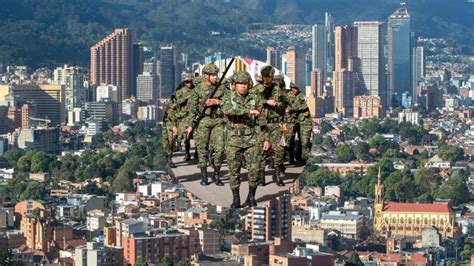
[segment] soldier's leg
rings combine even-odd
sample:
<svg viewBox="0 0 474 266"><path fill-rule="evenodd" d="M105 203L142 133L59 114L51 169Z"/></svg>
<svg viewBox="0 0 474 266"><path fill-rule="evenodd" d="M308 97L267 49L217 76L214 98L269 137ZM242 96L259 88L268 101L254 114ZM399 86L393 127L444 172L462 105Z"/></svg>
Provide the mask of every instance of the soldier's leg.
<svg viewBox="0 0 474 266"><path fill-rule="evenodd" d="M286 148L288 152L290 164L294 163L294 159L295 137L295 127L293 123L288 123L287 126L287 131L285 134L286 138Z"/></svg>
<svg viewBox="0 0 474 266"><path fill-rule="evenodd" d="M171 140L170 135L171 132L166 128L168 127L163 126L162 129L162 145L164 150L166 154L167 162L169 167L174 168L175 166L173 162L172 161L173 149Z"/></svg>
<svg viewBox="0 0 474 266"><path fill-rule="evenodd" d="M272 178L277 184L279 186L285 186L281 178L281 174L284 166L283 166L285 154L285 150L281 145L282 132L279 124L274 124L269 127L270 131L270 135L271 148L273 152L273 160L274 172Z"/></svg>
<svg viewBox="0 0 474 266"><path fill-rule="evenodd" d="M214 153L213 160L214 172L213 176L213 180L217 186L222 186L223 184L220 179L220 169L224 159L225 148L224 131L224 124L218 124L213 127L210 137L210 141L212 144L212 149Z"/></svg>
<svg viewBox="0 0 474 266"><path fill-rule="evenodd" d="M209 146L209 142L211 130L212 129L204 125L200 124L196 129L196 132L194 132L194 138L196 142L196 145L198 153L198 162L197 166L201 171L202 178L201 183L201 185L208 185L207 176L207 151Z"/></svg>
<svg viewBox="0 0 474 266"><path fill-rule="evenodd" d="M227 149L227 156L229 172L229 182L233 197L233 201L231 207L232 208L241 208L240 199L240 193L239 195L241 179L240 178L241 162L240 158L242 155L241 151L238 147L229 146Z"/></svg>
<svg viewBox="0 0 474 266"><path fill-rule="evenodd" d="M310 124L306 124L301 126L301 133L302 153L302 157L303 163L307 161L311 153L312 143L312 125Z"/></svg>
<svg viewBox="0 0 474 266"><path fill-rule="evenodd" d="M248 171L249 193L247 199L245 203L250 207L257 206L255 198L257 187L260 182L260 167L258 157L262 152L262 144L257 144L257 145L249 148L245 151L244 155L245 159L248 163Z"/></svg>
<svg viewBox="0 0 474 266"><path fill-rule="evenodd" d="M179 128L179 132L178 134L180 139L179 143L181 143L181 140L184 140L185 150L186 155L185 156L185 160L188 161L191 159L190 152L190 139L187 135L186 131L186 127L184 123L180 123Z"/></svg>

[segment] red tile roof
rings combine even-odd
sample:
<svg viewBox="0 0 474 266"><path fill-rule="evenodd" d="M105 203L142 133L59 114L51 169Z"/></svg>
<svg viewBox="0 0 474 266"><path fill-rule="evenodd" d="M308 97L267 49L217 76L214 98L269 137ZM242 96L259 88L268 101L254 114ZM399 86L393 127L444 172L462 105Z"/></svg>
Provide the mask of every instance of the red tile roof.
<svg viewBox="0 0 474 266"><path fill-rule="evenodd" d="M432 204L410 203L405 203L389 202L384 205L384 211L387 212L430 212L445 213L449 213L451 210L448 204Z"/></svg>

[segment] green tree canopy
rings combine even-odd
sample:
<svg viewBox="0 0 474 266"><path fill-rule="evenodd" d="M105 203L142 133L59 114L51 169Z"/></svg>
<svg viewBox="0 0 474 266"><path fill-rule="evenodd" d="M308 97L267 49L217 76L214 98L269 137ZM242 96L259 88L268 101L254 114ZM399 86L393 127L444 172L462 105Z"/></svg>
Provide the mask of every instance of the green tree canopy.
<svg viewBox="0 0 474 266"><path fill-rule="evenodd" d="M339 175L330 171L328 168L320 168L315 171L308 173L306 177L306 184L309 186L316 186L323 187L331 185L337 185L341 183L341 180Z"/></svg>
<svg viewBox="0 0 474 266"><path fill-rule="evenodd" d="M355 159L357 157L355 157L353 149L348 145L346 144L340 146L335 149L335 157L337 161L338 162L343 163L347 163Z"/></svg>

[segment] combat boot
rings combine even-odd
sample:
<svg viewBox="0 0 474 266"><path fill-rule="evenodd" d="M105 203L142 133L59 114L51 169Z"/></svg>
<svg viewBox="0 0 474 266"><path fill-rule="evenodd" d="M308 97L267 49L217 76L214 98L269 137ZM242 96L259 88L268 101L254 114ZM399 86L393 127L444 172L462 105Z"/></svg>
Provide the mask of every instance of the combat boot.
<svg viewBox="0 0 474 266"><path fill-rule="evenodd" d="M176 166L172 160L172 156L168 156L168 159L167 159L169 167L172 168L176 168Z"/></svg>
<svg viewBox="0 0 474 266"><path fill-rule="evenodd" d="M282 180L280 174L281 176L281 167L277 167L279 166L275 167L275 170L272 176L272 180L278 185L276 186L284 186L284 184Z"/></svg>
<svg viewBox="0 0 474 266"><path fill-rule="evenodd" d="M205 186L209 185L208 181L207 172L207 167L202 167L201 169L200 167L201 173L201 180L200 184L203 186Z"/></svg>
<svg viewBox="0 0 474 266"><path fill-rule="evenodd" d="M185 150L186 154L185 159L187 161L191 160L190 147L190 145L189 140L186 140L185 143Z"/></svg>
<svg viewBox="0 0 474 266"><path fill-rule="evenodd" d="M266 179L265 181L266 176L265 174L265 170L263 170L258 174L260 174L260 178L259 183L260 186L265 186L266 184Z"/></svg>
<svg viewBox="0 0 474 266"><path fill-rule="evenodd" d="M250 187L249 185L249 193L246 200L244 204L244 206L253 207L257 206L257 204L255 200L255 196L257 188L258 187Z"/></svg>
<svg viewBox="0 0 474 266"><path fill-rule="evenodd" d="M220 167L215 167L214 169L213 178L213 182L218 186L222 186L224 185L220 179Z"/></svg>
<svg viewBox="0 0 474 266"><path fill-rule="evenodd" d="M239 188L235 189L232 189L233 201L230 207L232 209L241 208L242 206L240 204L240 197Z"/></svg>

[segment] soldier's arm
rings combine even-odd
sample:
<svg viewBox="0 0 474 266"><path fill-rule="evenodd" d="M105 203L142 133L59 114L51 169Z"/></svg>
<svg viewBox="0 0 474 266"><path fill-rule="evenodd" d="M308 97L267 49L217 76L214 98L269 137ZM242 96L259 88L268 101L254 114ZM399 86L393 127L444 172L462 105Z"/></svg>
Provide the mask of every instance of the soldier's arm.
<svg viewBox="0 0 474 266"><path fill-rule="evenodd" d="M184 88L182 88L176 92L176 98L177 104L181 106L186 104L188 100L188 98L184 97L184 91L183 93Z"/></svg>
<svg viewBox="0 0 474 266"><path fill-rule="evenodd" d="M189 112L188 115L183 121L186 127L191 127L192 125L192 121L196 118L196 114L199 106L199 97L197 92L196 89L193 89L191 93L191 95L187 104L189 105L189 109L188 107Z"/></svg>
<svg viewBox="0 0 474 266"><path fill-rule="evenodd" d="M292 109L295 113L299 113L309 111L309 109L307 105L306 100L303 95L298 95L298 97L294 105L293 103Z"/></svg>

